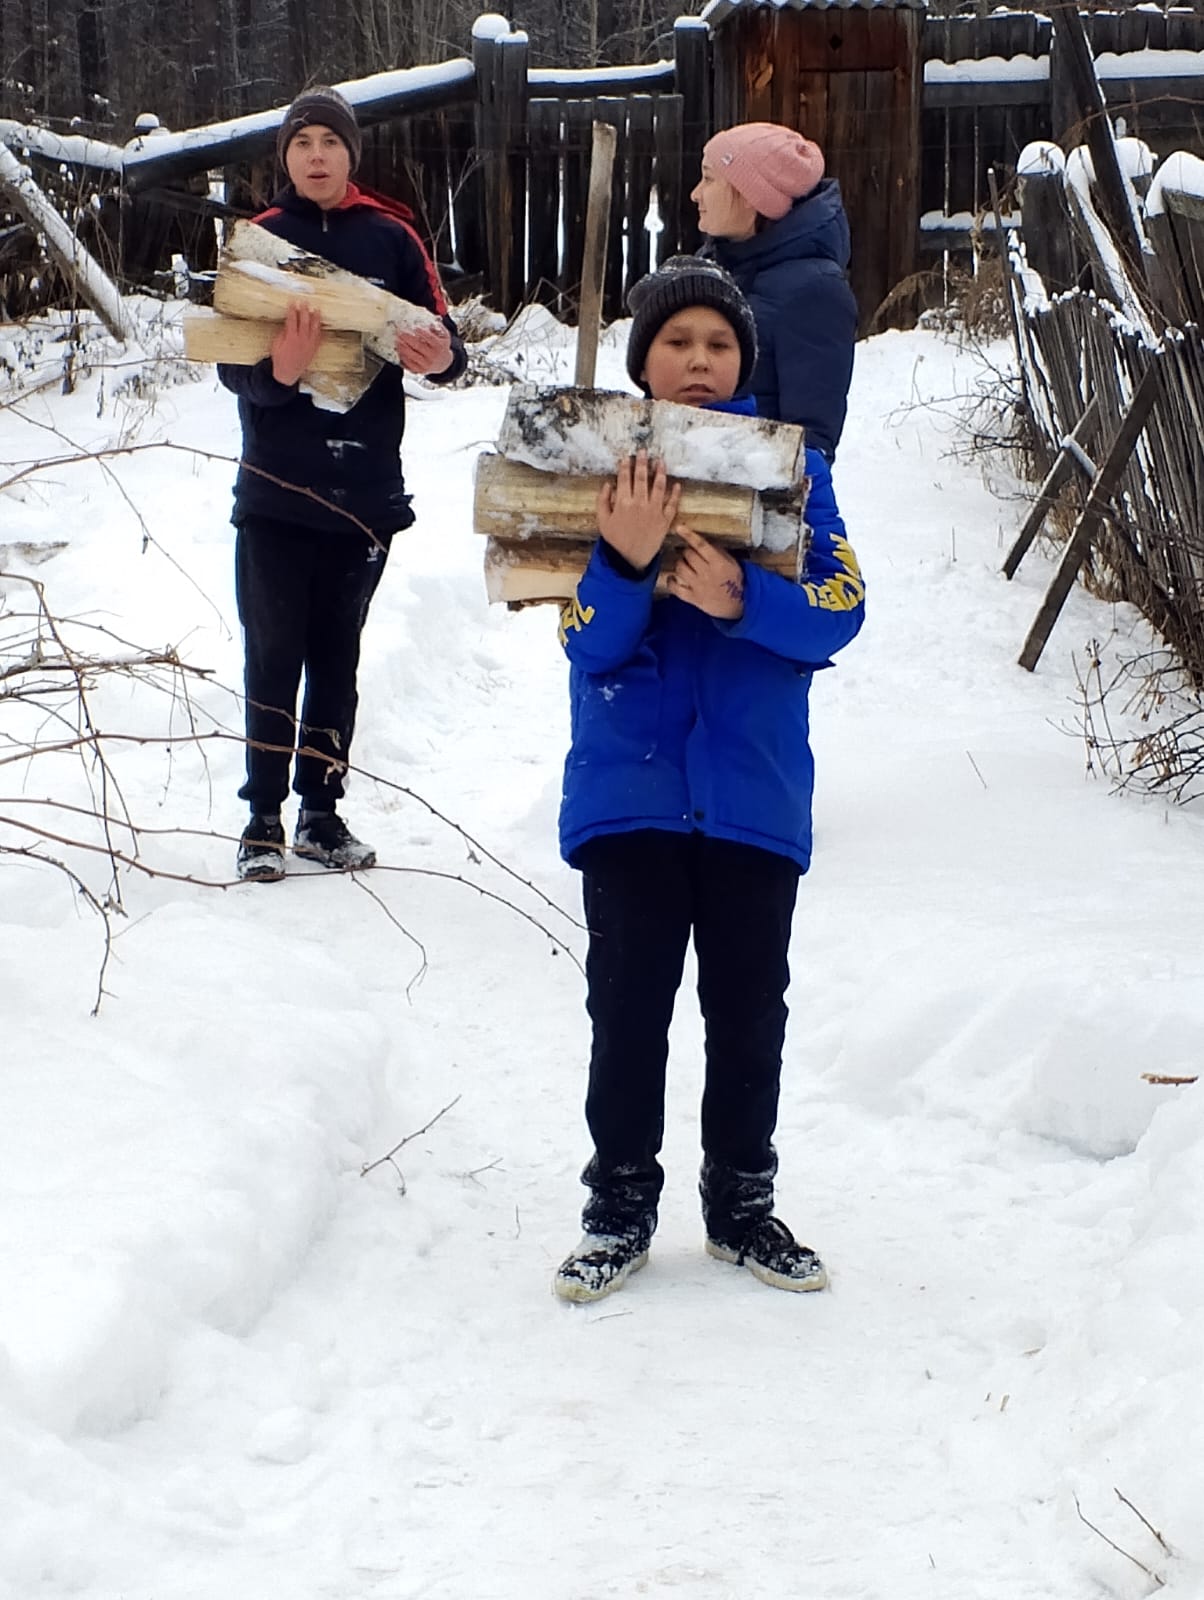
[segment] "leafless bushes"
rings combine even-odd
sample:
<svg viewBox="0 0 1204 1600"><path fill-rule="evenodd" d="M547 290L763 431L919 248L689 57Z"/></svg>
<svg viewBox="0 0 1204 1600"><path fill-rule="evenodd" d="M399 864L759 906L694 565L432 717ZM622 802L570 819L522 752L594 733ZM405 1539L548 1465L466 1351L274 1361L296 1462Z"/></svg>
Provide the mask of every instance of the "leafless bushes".
<svg viewBox="0 0 1204 1600"><path fill-rule="evenodd" d="M232 878L193 870L196 855L216 840L232 863L234 837L208 826L150 826L145 820L151 784L170 790L180 765L186 761L191 794L212 805L209 753L221 745L243 746L243 735L220 714L227 705L232 723L241 724L240 698L217 683L209 669L186 661L176 649L147 650L90 618L59 618L53 613L40 580L0 570L0 860L31 862L61 876L100 921L103 939L93 1009L101 1007L116 923L130 912L131 883L152 880L206 890L232 888ZM363 779L409 798L457 836L472 873L422 868L383 868L456 883L510 910L544 934L553 950L576 960L566 941L543 923L545 911L576 922L541 891L415 791L379 775L353 768ZM420 954L416 980L425 968L424 946L389 907L383 893L359 880L360 886ZM480 880L491 868L502 877L506 893ZM307 874L289 881L314 883L320 880ZM535 900L534 912L519 902Z"/></svg>
<svg viewBox="0 0 1204 1600"><path fill-rule="evenodd" d="M1110 657L1100 641L1092 641L1085 660L1076 664L1079 728L1087 747L1089 768L1110 780L1119 789L1169 797L1179 804L1204 796L1204 699L1178 658L1166 649L1155 649L1116 661Z"/></svg>

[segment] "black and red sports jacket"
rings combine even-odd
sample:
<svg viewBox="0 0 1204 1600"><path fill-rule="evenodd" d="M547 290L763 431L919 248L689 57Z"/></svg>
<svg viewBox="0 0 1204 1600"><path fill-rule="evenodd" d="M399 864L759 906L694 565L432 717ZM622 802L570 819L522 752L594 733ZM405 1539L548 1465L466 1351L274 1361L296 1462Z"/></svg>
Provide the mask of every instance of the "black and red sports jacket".
<svg viewBox="0 0 1204 1600"><path fill-rule="evenodd" d="M243 438L242 461L234 490L233 523L260 516L326 530L354 531L353 517L378 533L398 531L414 521L402 474L400 447L406 419L402 369L387 362L360 400L345 414L323 408L295 386L280 385L272 375L270 357L253 366L218 365L220 380L238 396ZM413 224L412 214L400 203L350 185L341 205L327 211L298 196L290 183L255 222L280 237L441 316L452 336L453 359L448 369L431 381L450 382L464 371L467 353L449 315L436 269Z"/></svg>

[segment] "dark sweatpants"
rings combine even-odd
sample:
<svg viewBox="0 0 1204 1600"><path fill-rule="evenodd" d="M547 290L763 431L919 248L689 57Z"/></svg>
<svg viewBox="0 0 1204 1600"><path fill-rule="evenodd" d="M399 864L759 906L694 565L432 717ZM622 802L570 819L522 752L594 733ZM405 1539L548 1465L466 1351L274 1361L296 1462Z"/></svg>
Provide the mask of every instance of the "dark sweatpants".
<svg viewBox="0 0 1204 1600"><path fill-rule="evenodd" d="M742 1235L752 1221L772 1210L776 1156L773 1147L787 1011L788 948L800 869L790 859L752 846L691 834L647 830L592 839L579 851L589 943L587 959L588 1009L594 1029L585 1115L596 1151L582 1178L592 1192L584 1214L585 1227L594 1232L652 1231L664 1176L658 1158L663 1138L668 1032L691 930L697 955L699 1000L705 1023L706 1074L701 1113L703 1210L710 1236L724 1240Z"/></svg>
<svg viewBox="0 0 1204 1600"><path fill-rule="evenodd" d="M306 808L330 810L344 793L343 780L355 723L360 636L370 602L384 570L390 534L379 535L379 545L358 530L323 532L256 517L239 527L236 545L236 582L239 617L244 630L247 753L247 780L239 792L256 813L277 813L287 795L294 746L314 752L297 755L293 786ZM305 688L299 739L296 721L297 695L304 670Z"/></svg>

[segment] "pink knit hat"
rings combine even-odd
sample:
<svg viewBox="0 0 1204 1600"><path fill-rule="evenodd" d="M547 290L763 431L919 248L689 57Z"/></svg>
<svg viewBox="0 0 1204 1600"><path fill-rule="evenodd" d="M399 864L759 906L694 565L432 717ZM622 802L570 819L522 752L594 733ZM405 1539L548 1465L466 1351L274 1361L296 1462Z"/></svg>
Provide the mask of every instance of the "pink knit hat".
<svg viewBox="0 0 1204 1600"><path fill-rule="evenodd" d="M760 214L774 221L785 216L794 201L814 189L824 175L824 156L818 145L783 125L754 121L715 134L704 147L703 156L718 176L726 180Z"/></svg>

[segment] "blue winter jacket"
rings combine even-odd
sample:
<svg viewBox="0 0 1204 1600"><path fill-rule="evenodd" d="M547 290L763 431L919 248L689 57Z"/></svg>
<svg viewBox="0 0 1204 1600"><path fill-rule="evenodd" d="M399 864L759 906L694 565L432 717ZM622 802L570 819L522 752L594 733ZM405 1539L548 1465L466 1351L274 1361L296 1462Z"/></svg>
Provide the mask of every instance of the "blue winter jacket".
<svg viewBox="0 0 1204 1600"><path fill-rule="evenodd" d="M753 309L760 350L750 386L761 416L803 425L807 444L833 459L844 425L858 323L858 307L846 275L850 251L848 224L837 181L826 178L780 220L768 222L748 240L711 239L704 249L733 275Z"/></svg>
<svg viewBox="0 0 1204 1600"><path fill-rule="evenodd" d="M808 698L812 674L859 632L864 616L864 587L834 499L829 468L818 451L807 449L809 547L802 585L744 562L745 611L737 622L717 621L676 597L652 598L660 559L643 575L627 576L599 538L575 596L562 610L560 637L570 661L571 743L564 770L560 825L560 853L572 865L581 846L593 836L651 828L742 841L791 858L805 871L810 863L813 762L808 736Z"/></svg>
<svg viewBox="0 0 1204 1600"><path fill-rule="evenodd" d="M251 515L342 533L356 528L343 511L378 533L397 531L414 522L399 460L405 413L402 369L387 362L358 402L344 414L317 406L295 386L284 386L273 377L270 356L253 366L220 365L220 380L238 396L243 445L232 519L238 526ZM290 183L256 222L268 231L442 317L452 336L453 359L448 369L431 380L442 384L460 376L466 364L465 350L447 310L438 275L412 223L412 214L400 203L350 185L343 203L328 211L298 196Z"/></svg>

